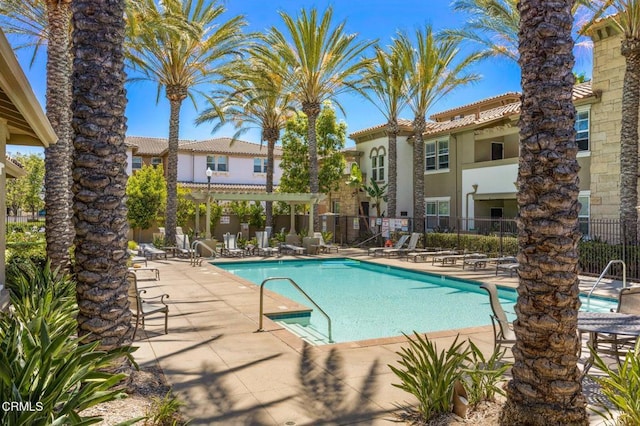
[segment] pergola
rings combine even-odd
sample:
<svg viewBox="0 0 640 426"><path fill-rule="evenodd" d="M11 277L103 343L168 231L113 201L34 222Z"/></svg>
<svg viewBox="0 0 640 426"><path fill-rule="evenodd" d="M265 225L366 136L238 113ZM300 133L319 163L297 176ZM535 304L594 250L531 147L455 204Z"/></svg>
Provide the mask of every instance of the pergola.
<svg viewBox="0 0 640 426"><path fill-rule="evenodd" d="M215 200L230 201L277 201L289 203L291 212L290 219L290 228L289 235L296 234L295 225L295 205L300 204L310 204L310 218L313 217L315 206L321 201L325 199L326 195L318 193L258 193L240 192L236 193L218 192L210 192L201 190L201 191L193 191L186 197L193 201L198 205L203 202L206 203L208 198ZM199 208L196 208L196 216L195 221L196 229L199 229ZM313 235L313 220L309 220L309 231L308 235Z"/></svg>

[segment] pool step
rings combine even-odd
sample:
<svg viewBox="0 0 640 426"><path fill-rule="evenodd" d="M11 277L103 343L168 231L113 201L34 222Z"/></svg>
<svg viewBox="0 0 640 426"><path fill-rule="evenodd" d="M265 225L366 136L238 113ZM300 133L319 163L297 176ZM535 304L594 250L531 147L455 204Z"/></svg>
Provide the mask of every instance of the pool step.
<svg viewBox="0 0 640 426"><path fill-rule="evenodd" d="M294 323L286 323L278 320L278 324L295 334L308 343L312 345L322 345L330 343L328 337L314 328L310 326L304 326L300 324Z"/></svg>

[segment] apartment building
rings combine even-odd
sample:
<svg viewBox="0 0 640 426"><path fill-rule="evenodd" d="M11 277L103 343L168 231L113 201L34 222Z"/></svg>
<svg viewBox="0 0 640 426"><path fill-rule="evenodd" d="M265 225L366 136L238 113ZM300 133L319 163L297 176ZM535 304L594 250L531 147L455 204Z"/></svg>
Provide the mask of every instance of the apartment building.
<svg viewBox="0 0 640 426"><path fill-rule="evenodd" d="M217 138L200 141L180 141L178 152L178 182L188 187L195 188L201 188L207 185L207 169L212 169L211 188L215 191L264 191L266 183L267 153L267 146L229 138ZM128 164L127 169L129 176L144 165L151 165L164 167L165 173L168 154L168 140L164 138L156 138L128 136L126 142L128 148ZM279 146L274 149L274 185L278 185L283 172L279 166L282 155L282 150Z"/></svg>
<svg viewBox="0 0 640 426"><path fill-rule="evenodd" d="M519 149L519 137L520 93L506 93L431 115L424 134L425 170L425 207L428 229L452 227L454 218L513 218L517 213L516 189ZM610 22L602 21L592 29L594 64L592 80L574 85L573 100L576 110L576 137L579 149L578 153L580 188L579 200L582 205L580 216L585 224L590 219L609 219L618 217L620 180L619 169L622 85L625 66L620 50L621 36ZM361 169L382 184L388 181L388 169L386 123L355 132L349 136L356 142L356 149L362 152ZM397 200L399 216L413 216L411 121L401 119L398 140L398 189ZM457 224L463 228L473 228L473 219Z"/></svg>

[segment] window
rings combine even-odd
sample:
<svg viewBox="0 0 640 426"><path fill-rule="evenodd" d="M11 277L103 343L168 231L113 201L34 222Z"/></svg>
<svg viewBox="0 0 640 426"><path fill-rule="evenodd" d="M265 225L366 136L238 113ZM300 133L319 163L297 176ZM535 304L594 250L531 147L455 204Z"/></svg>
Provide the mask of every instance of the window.
<svg viewBox="0 0 640 426"><path fill-rule="evenodd" d="M580 151L587 151L590 149L589 144L589 126L590 112L587 108L586 110L578 110L576 113L575 129L576 131L576 142Z"/></svg>
<svg viewBox="0 0 640 426"><path fill-rule="evenodd" d="M450 201L447 199L428 199L425 204L425 212L427 229L435 229L437 228L441 229L448 228L449 224L450 206Z"/></svg>
<svg viewBox="0 0 640 426"><path fill-rule="evenodd" d="M503 143L499 142L492 142L491 145L491 159L492 161L496 160L500 160L504 158L504 147Z"/></svg>
<svg viewBox="0 0 640 426"><path fill-rule="evenodd" d="M213 171L223 172L228 171L227 156L207 156L207 167Z"/></svg>
<svg viewBox="0 0 640 426"><path fill-rule="evenodd" d="M339 214L340 212L340 202L334 200L332 203L332 213Z"/></svg>
<svg viewBox="0 0 640 426"><path fill-rule="evenodd" d="M132 159L132 168L133 170L137 170L141 169L143 164L142 159L142 157L138 156L133 156Z"/></svg>
<svg viewBox="0 0 640 426"><path fill-rule="evenodd" d="M153 157L151 161L152 166L156 167L160 165L162 165L162 158L158 157Z"/></svg>
<svg viewBox="0 0 640 426"><path fill-rule="evenodd" d="M266 173L267 171L267 159L265 158L254 158L254 173Z"/></svg>
<svg viewBox="0 0 640 426"><path fill-rule="evenodd" d="M372 150L370 154L371 162L371 167L372 177L374 181L385 181L385 158L386 152L383 146Z"/></svg>
<svg viewBox="0 0 640 426"><path fill-rule="evenodd" d="M430 171L448 169L449 167L449 141L437 141L433 142L427 142L425 145L425 171Z"/></svg>
<svg viewBox="0 0 640 426"><path fill-rule="evenodd" d="M585 192L581 192L577 200L581 203L581 207L578 216L579 228L583 235L589 235L590 203L590 193Z"/></svg>

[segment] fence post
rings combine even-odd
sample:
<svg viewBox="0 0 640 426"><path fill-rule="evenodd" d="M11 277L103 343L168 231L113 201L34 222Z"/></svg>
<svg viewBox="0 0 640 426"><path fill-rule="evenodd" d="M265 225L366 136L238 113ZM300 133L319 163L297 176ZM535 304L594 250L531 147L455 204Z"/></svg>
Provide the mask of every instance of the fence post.
<svg viewBox="0 0 640 426"><path fill-rule="evenodd" d="M500 224L499 243L499 257L502 257L503 255L503 235L504 231L503 224L503 219L501 216L500 220Z"/></svg>

